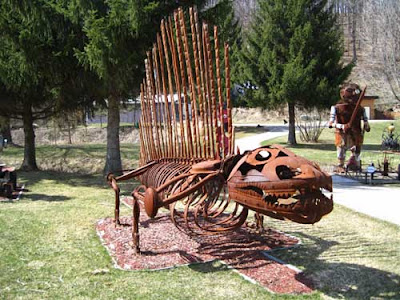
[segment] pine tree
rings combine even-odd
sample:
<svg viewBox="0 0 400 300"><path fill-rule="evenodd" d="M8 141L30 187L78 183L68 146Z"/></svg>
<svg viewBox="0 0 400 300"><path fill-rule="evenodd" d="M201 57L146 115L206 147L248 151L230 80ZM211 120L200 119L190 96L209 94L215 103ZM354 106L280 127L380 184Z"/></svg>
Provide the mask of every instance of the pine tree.
<svg viewBox="0 0 400 300"><path fill-rule="evenodd" d="M274 107L287 104L289 111L289 129L288 144L296 144L295 129L295 106L309 107L325 107L331 105L337 98L339 85L347 78L351 71L352 65L344 66L341 60L343 53L342 33L336 22L335 16L327 7L327 0L260 0L258 9L243 49L243 60L244 76L260 89L249 91L246 96L249 106Z"/></svg>
<svg viewBox="0 0 400 300"><path fill-rule="evenodd" d="M231 82L241 84L242 77L240 76L243 71L240 64L240 49L242 45L242 29L238 17L235 16L234 5L233 0L221 0L213 7L202 13L201 17L206 23L218 26L218 30L219 42L228 43L229 47L230 74ZM232 97L233 105L238 106L238 99L233 92ZM224 54L224 48L220 46L220 59L223 60ZM224 77L225 73L220 74Z"/></svg>
<svg viewBox="0 0 400 300"><path fill-rule="evenodd" d="M194 4L199 5L200 17L210 21L211 25L221 23L225 16L216 10L207 14L201 8L207 2L202 0L180 1L173 0L163 1L148 1L126 0L102 1L94 2L89 0L79 2L74 9L78 9L81 19L77 22L84 24L83 30L86 36L86 44L76 52L82 65L93 70L98 76L106 93L108 108L107 141L107 152L104 173L117 172L122 169L121 164L119 140L119 109L120 103L129 97L135 98L144 74L143 62L146 57L146 52L150 49L158 31L161 19L169 15L180 6L187 7ZM223 5L232 1L223 0ZM216 8L223 7L219 3Z"/></svg>
<svg viewBox="0 0 400 300"><path fill-rule="evenodd" d="M66 105L70 107L80 101L81 97L70 97L75 93L71 92L81 86L81 74L86 73L78 66L74 53L74 48L81 39L77 34L79 30L66 20L59 11L56 3L52 0L36 2L30 1L13 1L5 0L0 2L0 115L23 120L24 138L24 158L21 168L27 170L37 170L35 147L35 135L33 125L34 120L46 118L52 115L56 109L61 109Z"/></svg>

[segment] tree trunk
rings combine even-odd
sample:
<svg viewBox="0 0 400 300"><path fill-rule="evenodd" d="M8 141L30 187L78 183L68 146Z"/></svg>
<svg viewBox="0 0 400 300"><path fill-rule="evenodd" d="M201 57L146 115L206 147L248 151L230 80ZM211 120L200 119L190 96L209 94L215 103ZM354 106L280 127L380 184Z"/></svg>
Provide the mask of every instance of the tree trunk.
<svg viewBox="0 0 400 300"><path fill-rule="evenodd" d="M106 162L104 170L104 173L107 174L111 172L115 174L118 174L122 168L120 152L119 130L120 118L119 101L118 97L113 95L108 98L108 112L107 135L107 151Z"/></svg>
<svg viewBox="0 0 400 300"><path fill-rule="evenodd" d="M68 144L71 145L72 143L72 138L71 127L71 123L72 123L69 117L66 116L67 134L68 132Z"/></svg>
<svg viewBox="0 0 400 300"><path fill-rule="evenodd" d="M297 144L296 140L295 129L295 105L296 104L288 102L289 120L289 128L288 139L287 144L291 145L295 145Z"/></svg>
<svg viewBox="0 0 400 300"><path fill-rule="evenodd" d="M7 143L10 144L12 144L12 139L10 123L10 118L6 117L1 117L0 124L1 122L0 127L1 129L0 134L4 137L2 138L7 139Z"/></svg>
<svg viewBox="0 0 400 300"><path fill-rule="evenodd" d="M38 170L36 162L35 139L35 135L33 125L33 118L31 102L29 101L24 101L23 116L24 140L24 157L23 162L20 168L25 171L34 171Z"/></svg>

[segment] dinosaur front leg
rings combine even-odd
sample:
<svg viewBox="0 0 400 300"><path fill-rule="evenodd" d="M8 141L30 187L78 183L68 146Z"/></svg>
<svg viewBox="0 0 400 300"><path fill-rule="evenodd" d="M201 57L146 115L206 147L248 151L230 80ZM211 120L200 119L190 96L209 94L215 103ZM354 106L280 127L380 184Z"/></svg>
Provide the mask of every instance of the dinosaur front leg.
<svg viewBox="0 0 400 300"><path fill-rule="evenodd" d="M117 182L122 181L128 180L141 175L145 172L152 166L157 163L155 162L157 161L152 161L147 164L137 169L131 170L125 173L120 176L115 177L115 175L111 173L110 172L107 176L107 181L110 186L111 186L115 193L115 204L114 221L116 225L120 225L120 217L119 219L120 211L120 189Z"/></svg>
<svg viewBox="0 0 400 300"><path fill-rule="evenodd" d="M139 226L140 208L139 203L137 198L134 195L133 200L133 206L132 204L133 210L132 228L132 232L133 250L134 254L140 254L139 239Z"/></svg>
<svg viewBox="0 0 400 300"><path fill-rule="evenodd" d="M115 193L115 202L114 219L115 225L120 225L120 220L119 216L120 208L120 189L116 181L115 177L111 174L109 174L107 179L110 186L111 186Z"/></svg>

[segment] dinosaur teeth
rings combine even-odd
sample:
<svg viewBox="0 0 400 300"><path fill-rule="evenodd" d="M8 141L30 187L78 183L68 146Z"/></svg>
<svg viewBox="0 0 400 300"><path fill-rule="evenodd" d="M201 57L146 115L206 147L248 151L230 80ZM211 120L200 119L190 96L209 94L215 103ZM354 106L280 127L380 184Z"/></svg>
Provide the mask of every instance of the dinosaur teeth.
<svg viewBox="0 0 400 300"><path fill-rule="evenodd" d="M291 205L297 203L299 200L292 197L288 197L290 198L280 199L282 198L278 199L278 203L281 205Z"/></svg>
<svg viewBox="0 0 400 300"><path fill-rule="evenodd" d="M330 192L334 191L332 189L332 183L327 183L329 184L326 184L323 188L329 191Z"/></svg>
<svg viewBox="0 0 400 300"><path fill-rule="evenodd" d="M293 196L297 196L302 194L301 191L297 189L293 195Z"/></svg>
<svg viewBox="0 0 400 300"><path fill-rule="evenodd" d="M322 195L328 198L332 197L333 193L332 194L332 189L330 190L323 188L321 188L320 191Z"/></svg>

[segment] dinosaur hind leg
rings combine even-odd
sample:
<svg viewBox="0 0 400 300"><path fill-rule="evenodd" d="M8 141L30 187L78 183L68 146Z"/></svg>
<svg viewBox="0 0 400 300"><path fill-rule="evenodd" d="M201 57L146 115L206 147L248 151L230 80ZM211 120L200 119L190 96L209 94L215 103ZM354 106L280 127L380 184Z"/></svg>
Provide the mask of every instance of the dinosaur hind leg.
<svg viewBox="0 0 400 300"><path fill-rule="evenodd" d="M255 214L256 224L256 231L259 232L263 232L264 230L264 223L263 225L264 220L264 216L258 213L258 212Z"/></svg>

